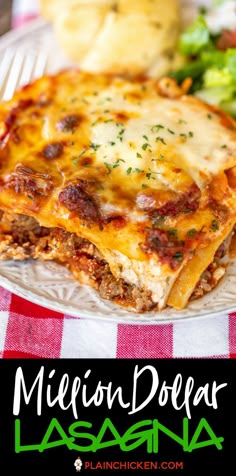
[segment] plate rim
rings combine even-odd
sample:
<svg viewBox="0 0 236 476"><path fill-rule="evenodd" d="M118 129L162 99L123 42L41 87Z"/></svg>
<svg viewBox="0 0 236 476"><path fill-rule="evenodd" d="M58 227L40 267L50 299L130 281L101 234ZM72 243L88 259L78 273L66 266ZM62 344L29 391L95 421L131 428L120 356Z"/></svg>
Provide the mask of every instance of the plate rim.
<svg viewBox="0 0 236 476"><path fill-rule="evenodd" d="M176 311L176 316L170 315L169 317L165 314L165 310L156 313L156 317L150 316L150 313L130 313L126 311L123 316L115 315L115 311L111 311L112 316L101 315L101 310L98 310L99 316L93 311L88 311L76 310L74 307L67 303L64 304L36 293L28 290L17 283L2 275L0 261L0 286L12 293L28 301L50 310L69 316L73 318L96 320L96 322L103 322L120 324L139 325L156 325L180 323L194 321L201 319L212 318L217 315L224 313L225 314L236 312L236 303L221 309L208 311L207 308L203 308L203 312L196 312L191 315L182 315L181 313L186 311ZM10 259L8 263L26 266L32 266L28 261L16 262ZM76 285L84 289L88 288L88 291L91 291L90 286L82 285L78 282L75 282ZM45 263L38 261L40 266ZM53 262L53 266L60 266ZM119 305L117 308L117 312L119 312ZM100 300L106 303L106 300Z"/></svg>

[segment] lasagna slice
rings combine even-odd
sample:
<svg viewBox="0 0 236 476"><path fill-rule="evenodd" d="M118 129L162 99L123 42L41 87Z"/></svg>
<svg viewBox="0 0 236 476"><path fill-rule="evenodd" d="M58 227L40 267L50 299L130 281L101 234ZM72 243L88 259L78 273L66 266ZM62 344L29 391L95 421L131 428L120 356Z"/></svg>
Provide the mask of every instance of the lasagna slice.
<svg viewBox="0 0 236 476"><path fill-rule="evenodd" d="M169 305L177 309L185 308L189 301L211 290L223 276L230 243L236 221L236 127L234 122L222 112L185 93L170 80L164 78L158 82L152 79L129 80L125 78L84 73L72 68L53 75L47 75L28 85L16 93L13 100L0 104L0 259L24 260L29 259L53 260L69 268L75 277L83 284L91 286L103 297L136 312L144 312L152 309L161 310Z"/></svg>

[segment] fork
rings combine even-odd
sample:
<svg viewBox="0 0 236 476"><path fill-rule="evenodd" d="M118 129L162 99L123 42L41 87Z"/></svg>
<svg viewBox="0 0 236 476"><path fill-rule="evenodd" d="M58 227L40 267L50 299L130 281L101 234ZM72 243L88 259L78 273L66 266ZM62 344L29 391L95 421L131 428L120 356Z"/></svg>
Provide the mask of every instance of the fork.
<svg viewBox="0 0 236 476"><path fill-rule="evenodd" d="M48 53L44 50L26 52L26 50L20 47L16 48L10 47L6 49L6 50L0 61L0 101L6 101L11 99L15 91L35 79L43 75L46 70L48 58Z"/></svg>

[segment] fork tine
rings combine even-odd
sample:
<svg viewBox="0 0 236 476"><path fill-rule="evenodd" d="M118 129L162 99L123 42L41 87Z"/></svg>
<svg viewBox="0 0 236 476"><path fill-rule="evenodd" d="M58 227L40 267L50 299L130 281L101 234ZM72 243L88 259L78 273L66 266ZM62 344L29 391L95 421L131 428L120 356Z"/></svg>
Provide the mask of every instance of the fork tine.
<svg viewBox="0 0 236 476"><path fill-rule="evenodd" d="M0 100L5 101L11 99L16 89L20 88L30 82L30 81L39 77L45 72L47 64L48 56L45 51L34 51L27 52L20 48L15 49L10 47L5 53L0 64Z"/></svg>
<svg viewBox="0 0 236 476"><path fill-rule="evenodd" d="M13 57L14 57L14 49L12 48L7 48L7 49L4 54L2 60L0 64L0 91L1 91L7 78L7 76L9 72Z"/></svg>
<svg viewBox="0 0 236 476"><path fill-rule="evenodd" d="M20 74L23 61L23 53L19 50L15 55L13 59L7 80L6 87L2 97L3 101L7 100L11 98L15 90L16 89Z"/></svg>
<svg viewBox="0 0 236 476"><path fill-rule="evenodd" d="M42 74L46 69L48 58L48 54L45 53L45 51L40 51L36 59L35 70L34 68L34 73L33 77L36 78L40 77Z"/></svg>
<svg viewBox="0 0 236 476"><path fill-rule="evenodd" d="M25 56L25 60L19 80L18 84L18 88L23 86L30 82L35 61L35 55L31 53L29 53L29 54Z"/></svg>

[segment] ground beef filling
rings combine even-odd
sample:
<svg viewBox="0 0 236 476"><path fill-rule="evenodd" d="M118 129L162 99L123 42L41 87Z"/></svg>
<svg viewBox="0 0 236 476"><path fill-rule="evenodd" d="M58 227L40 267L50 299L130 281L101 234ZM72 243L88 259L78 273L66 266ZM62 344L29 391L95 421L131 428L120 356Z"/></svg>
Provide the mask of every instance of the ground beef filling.
<svg viewBox="0 0 236 476"><path fill-rule="evenodd" d="M41 226L34 218L22 215L3 213L0 209L0 260L21 260L30 259L52 260L64 265L71 271L76 279L84 284L88 284L97 290L102 298L113 301L130 309L131 308L139 312L149 311L155 308L155 304L152 300L150 292L138 288L125 282L123 279L116 279L110 270L108 263L103 259L98 250L91 242L72 233L70 233L58 228L48 228ZM225 273L225 269L224 258L227 253L229 244L226 241L220 246L215 255L214 260L203 273L190 299L193 300L198 299L213 289Z"/></svg>
<svg viewBox="0 0 236 476"><path fill-rule="evenodd" d="M138 312L142 312L149 311L155 307L151 297L151 293L126 283L124 280L115 278L111 272L108 263L103 259L98 250L92 243L85 239L78 237L76 234L70 233L58 228L46 228L41 226L34 218L22 215L4 213L0 212L0 260L18 260L33 259L52 260L64 265L72 272L76 279L85 284L88 284L97 290L102 298L116 302L128 308L132 308Z"/></svg>
<svg viewBox="0 0 236 476"><path fill-rule="evenodd" d="M226 270L226 265L225 258L228 254L230 242L227 238L220 246L216 252L213 261L208 267L202 274L200 279L198 282L190 299L194 300L199 298L210 292L211 290L215 288L218 283L224 275Z"/></svg>

